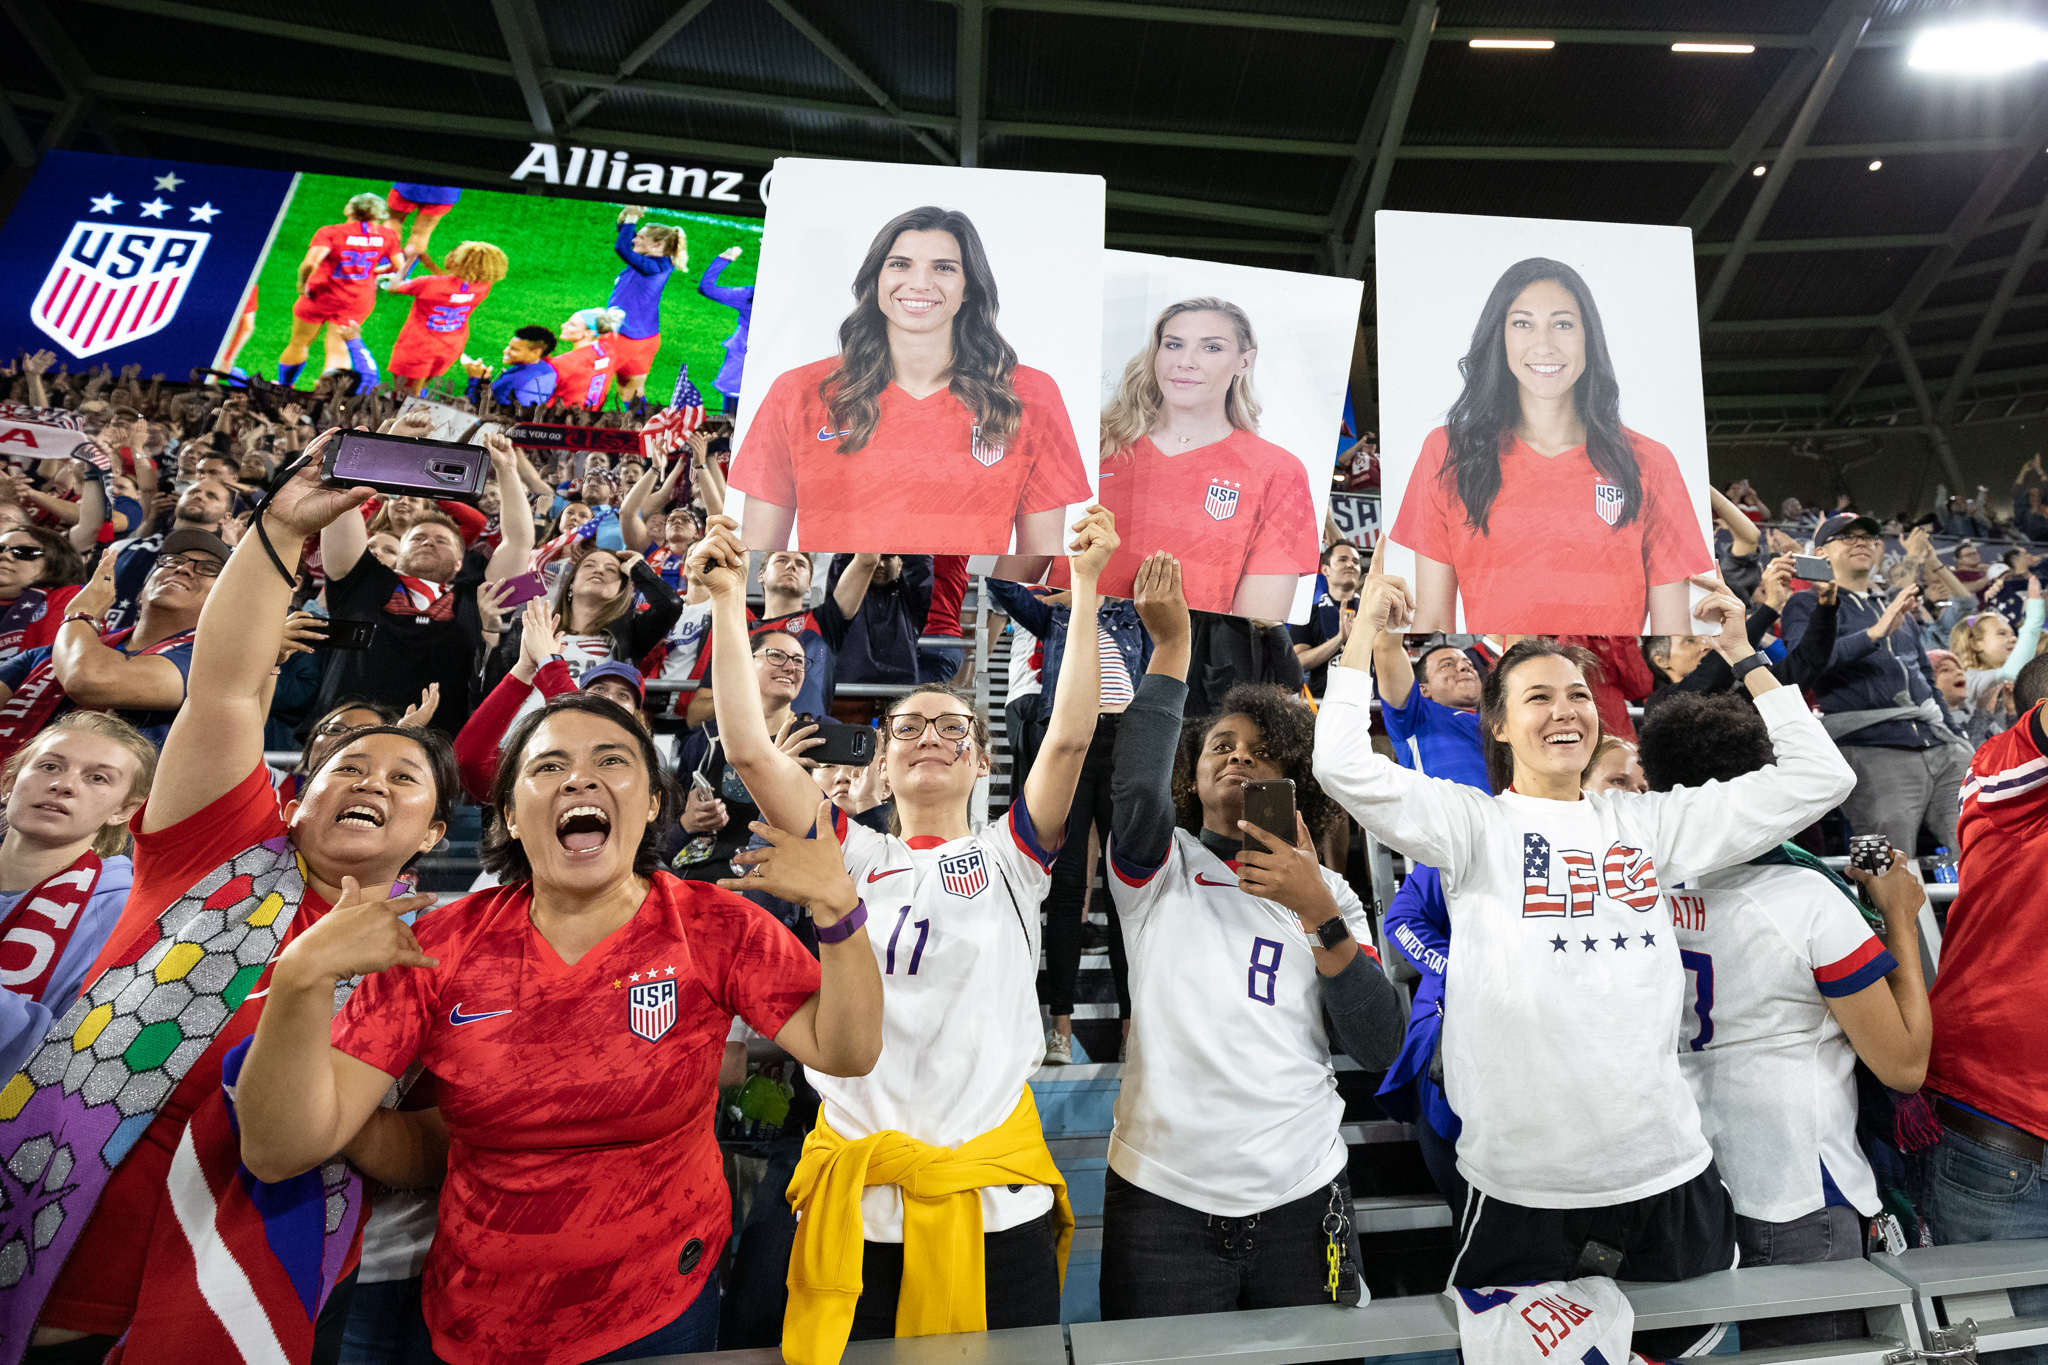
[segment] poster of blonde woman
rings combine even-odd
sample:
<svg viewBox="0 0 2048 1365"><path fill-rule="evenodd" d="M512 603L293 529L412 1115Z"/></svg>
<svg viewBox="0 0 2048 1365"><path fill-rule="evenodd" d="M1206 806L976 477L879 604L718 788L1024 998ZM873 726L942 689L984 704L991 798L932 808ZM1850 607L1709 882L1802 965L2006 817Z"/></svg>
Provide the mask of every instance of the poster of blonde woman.
<svg viewBox="0 0 2048 1365"><path fill-rule="evenodd" d="M1416 597L1415 631L1692 635L1690 575L1711 573L1704 418L1691 237L1682 227L1384 212L1376 217L1383 496L1393 515L1385 567L1408 581Z"/></svg>
<svg viewBox="0 0 2048 1365"><path fill-rule="evenodd" d="M773 171L730 481L749 548L967 554L1060 554L1068 526L1091 501L1096 440L1092 401L1099 360L1104 186L1097 176L785 159Z"/></svg>

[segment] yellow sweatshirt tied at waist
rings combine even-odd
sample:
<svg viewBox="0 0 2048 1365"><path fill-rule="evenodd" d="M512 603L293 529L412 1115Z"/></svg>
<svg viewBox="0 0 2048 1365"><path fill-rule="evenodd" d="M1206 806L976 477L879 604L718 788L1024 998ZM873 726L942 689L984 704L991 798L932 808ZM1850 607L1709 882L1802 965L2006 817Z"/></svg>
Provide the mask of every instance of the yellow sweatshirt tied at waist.
<svg viewBox="0 0 2048 1365"><path fill-rule="evenodd" d="M850 1140L832 1131L821 1112L787 1192L799 1218L788 1273L789 1294L782 1347L788 1365L838 1365L847 1343L862 1282L864 1243L862 1196L867 1186L894 1184L902 1187L904 1265L896 1319L898 1337L986 1331L984 1245L979 1190L988 1186L1030 1184L1051 1186L1055 1196L1056 1249L1062 1287L1074 1223L1063 1180L1045 1144L1032 1092L1027 1086L1007 1120L955 1149L929 1145L896 1130Z"/></svg>

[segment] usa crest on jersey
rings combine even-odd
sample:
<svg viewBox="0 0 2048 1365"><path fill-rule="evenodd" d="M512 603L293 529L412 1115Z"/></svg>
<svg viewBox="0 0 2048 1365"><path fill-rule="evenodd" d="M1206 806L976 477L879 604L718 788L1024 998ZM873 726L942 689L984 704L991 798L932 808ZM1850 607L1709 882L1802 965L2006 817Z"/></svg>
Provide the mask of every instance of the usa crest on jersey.
<svg viewBox="0 0 2048 1365"><path fill-rule="evenodd" d="M127 226L83 221L76 222L31 304L31 318L39 329L73 356L83 359L160 331L173 321L210 239L210 233L152 226Z"/></svg>
<svg viewBox="0 0 2048 1365"><path fill-rule="evenodd" d="M632 1033L651 1042L659 1041L673 1026L677 1017L677 988L675 980L663 980L632 986L629 991L629 1026Z"/></svg>
<svg viewBox="0 0 2048 1365"><path fill-rule="evenodd" d="M1619 487L1600 479L1594 485L1594 507L1596 512L1606 524L1613 526L1617 524L1622 512L1625 500L1624 491Z"/></svg>
<svg viewBox="0 0 2048 1365"><path fill-rule="evenodd" d="M982 852L978 847L962 853L942 858L938 865L944 889L951 894L962 897L971 897L979 894L989 883L986 863Z"/></svg>
<svg viewBox="0 0 2048 1365"><path fill-rule="evenodd" d="M1205 500L1205 509L1210 517L1219 522L1233 517L1238 508L1241 495L1241 484L1219 479L1212 481L1207 490Z"/></svg>
<svg viewBox="0 0 2048 1365"><path fill-rule="evenodd" d="M989 467L1002 459L1006 453L1006 446L1000 443L988 442L983 440L980 435L980 425L972 427L970 438L970 453L975 460L985 467Z"/></svg>

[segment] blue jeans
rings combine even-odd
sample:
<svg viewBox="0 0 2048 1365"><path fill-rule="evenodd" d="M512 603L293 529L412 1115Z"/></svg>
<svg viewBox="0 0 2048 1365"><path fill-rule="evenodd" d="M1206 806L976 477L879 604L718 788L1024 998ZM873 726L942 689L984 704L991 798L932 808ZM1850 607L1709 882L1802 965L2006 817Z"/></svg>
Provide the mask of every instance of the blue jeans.
<svg viewBox="0 0 2048 1365"><path fill-rule="evenodd" d="M1938 1245L1950 1245L1985 1241L2048 1238L2048 1187L2040 1165L1985 1147L1953 1131L1946 1131L1937 1145L1918 1155L1921 1193L1920 1211L1928 1222ZM2048 1286L2008 1290L2015 1317L2048 1316ZM1985 1354L1981 1359L2001 1365L2048 1365L2048 1345Z"/></svg>
<svg viewBox="0 0 2048 1365"><path fill-rule="evenodd" d="M795 1111L768 1155L766 1171L755 1190L753 1201L735 1244L720 1325L718 1350L771 1348L780 1344L787 1301L787 1276L797 1221L785 1195L800 1159L803 1141L812 1124L797 1122Z"/></svg>
<svg viewBox="0 0 2048 1365"><path fill-rule="evenodd" d="M341 1365L433 1365L437 1360L423 1316L421 1304L421 1276L407 1279L367 1284L357 1283L344 1329L339 1360Z"/></svg>

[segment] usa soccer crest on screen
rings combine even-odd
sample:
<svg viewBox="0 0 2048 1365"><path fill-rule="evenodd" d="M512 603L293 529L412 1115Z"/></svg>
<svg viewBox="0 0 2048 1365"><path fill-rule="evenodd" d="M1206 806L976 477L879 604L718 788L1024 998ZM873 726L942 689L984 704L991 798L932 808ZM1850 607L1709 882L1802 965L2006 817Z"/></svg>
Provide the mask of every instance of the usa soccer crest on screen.
<svg viewBox="0 0 2048 1365"><path fill-rule="evenodd" d="M978 895L988 886L989 880L984 855L979 848L940 859L939 869L945 891L964 898Z"/></svg>

